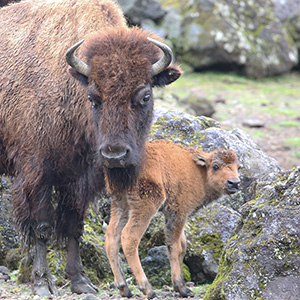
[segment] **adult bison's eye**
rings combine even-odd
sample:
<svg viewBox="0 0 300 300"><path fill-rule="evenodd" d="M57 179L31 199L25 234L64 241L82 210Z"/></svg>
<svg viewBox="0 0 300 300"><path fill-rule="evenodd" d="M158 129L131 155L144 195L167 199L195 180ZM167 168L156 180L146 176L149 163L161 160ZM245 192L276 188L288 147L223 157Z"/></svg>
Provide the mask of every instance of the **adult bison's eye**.
<svg viewBox="0 0 300 300"><path fill-rule="evenodd" d="M215 171L219 170L219 166L215 164L212 166L212 167L214 171Z"/></svg>
<svg viewBox="0 0 300 300"><path fill-rule="evenodd" d="M147 102L151 99L151 93L149 92L147 92L144 96L140 102L141 104L145 104Z"/></svg>
<svg viewBox="0 0 300 300"><path fill-rule="evenodd" d="M102 106L102 101L100 97L96 95L92 94L88 94L88 99L90 100L92 108L95 109L101 108Z"/></svg>
<svg viewBox="0 0 300 300"><path fill-rule="evenodd" d="M146 85L141 87L137 89L131 101L132 105L135 107L143 107L147 106L146 104L151 101L152 97L152 90L150 84L148 84Z"/></svg>

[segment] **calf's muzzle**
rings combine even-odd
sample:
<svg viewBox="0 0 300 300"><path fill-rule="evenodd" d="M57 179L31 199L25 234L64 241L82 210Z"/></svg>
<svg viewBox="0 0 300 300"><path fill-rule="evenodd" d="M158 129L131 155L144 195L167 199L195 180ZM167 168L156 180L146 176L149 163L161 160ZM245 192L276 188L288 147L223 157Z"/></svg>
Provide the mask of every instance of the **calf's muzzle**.
<svg viewBox="0 0 300 300"><path fill-rule="evenodd" d="M231 178L227 180L226 186L226 190L231 194L232 194L238 191L240 187L240 180L237 178Z"/></svg>

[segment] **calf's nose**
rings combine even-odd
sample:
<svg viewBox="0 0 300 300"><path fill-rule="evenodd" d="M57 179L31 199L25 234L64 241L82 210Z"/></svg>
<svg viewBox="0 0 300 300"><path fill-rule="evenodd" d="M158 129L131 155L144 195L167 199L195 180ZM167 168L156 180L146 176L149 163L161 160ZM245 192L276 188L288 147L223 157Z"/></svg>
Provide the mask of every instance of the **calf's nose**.
<svg viewBox="0 0 300 300"><path fill-rule="evenodd" d="M227 180L227 188L232 191L237 191L239 189L240 185L240 180L237 178L231 178Z"/></svg>

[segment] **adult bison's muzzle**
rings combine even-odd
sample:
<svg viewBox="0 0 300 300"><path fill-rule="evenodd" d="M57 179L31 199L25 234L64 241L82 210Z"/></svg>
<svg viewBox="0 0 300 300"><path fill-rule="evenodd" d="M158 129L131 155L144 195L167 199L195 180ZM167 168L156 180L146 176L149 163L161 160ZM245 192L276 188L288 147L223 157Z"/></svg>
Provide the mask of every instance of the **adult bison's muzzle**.
<svg viewBox="0 0 300 300"><path fill-rule="evenodd" d="M122 168L126 167L126 165L130 164L130 160L132 152L131 148L129 146L117 145L111 146L113 145L106 145L108 144L100 146L99 151L100 159L104 166L108 168Z"/></svg>
<svg viewBox="0 0 300 300"><path fill-rule="evenodd" d="M111 188L111 190L118 191L123 191L132 187L136 182L139 172L140 167L139 162L139 153L138 149L134 144L130 143L126 143L119 141L114 140L114 142L109 141L105 141L100 144L98 154L99 152L99 161L103 168L104 172L106 175L106 182Z"/></svg>

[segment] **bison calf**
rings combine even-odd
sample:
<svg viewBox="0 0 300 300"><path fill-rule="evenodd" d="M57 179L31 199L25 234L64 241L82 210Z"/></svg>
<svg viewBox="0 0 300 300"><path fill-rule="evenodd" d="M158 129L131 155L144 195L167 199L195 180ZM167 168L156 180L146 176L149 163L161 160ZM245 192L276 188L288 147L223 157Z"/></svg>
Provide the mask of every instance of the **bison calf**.
<svg viewBox="0 0 300 300"><path fill-rule="evenodd" d="M232 194L238 191L240 183L238 172L240 164L233 150L224 150L218 149L210 153L205 153L200 150L182 147L166 141L147 142L145 163L134 188L122 193L112 191L111 219L107 229L105 247L116 282L122 296L130 297L131 293L126 283L124 275L121 270L118 259L119 246L121 240L124 253L131 269L137 281L139 288L149 299L155 296L151 286L147 279L140 262L138 254L138 245L153 215L159 210L164 213L166 222L165 231L165 237L171 266L174 289L179 292L182 297L193 296L192 292L186 287L183 279L182 264L186 248L186 241L183 229L188 216L198 208L209 202L218 198L223 194Z"/></svg>

